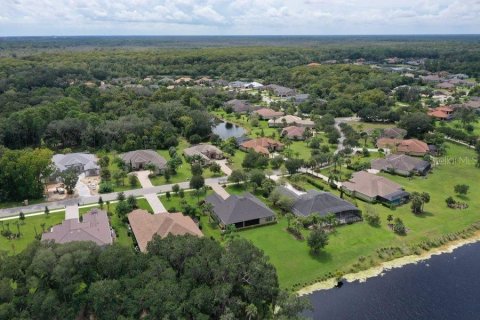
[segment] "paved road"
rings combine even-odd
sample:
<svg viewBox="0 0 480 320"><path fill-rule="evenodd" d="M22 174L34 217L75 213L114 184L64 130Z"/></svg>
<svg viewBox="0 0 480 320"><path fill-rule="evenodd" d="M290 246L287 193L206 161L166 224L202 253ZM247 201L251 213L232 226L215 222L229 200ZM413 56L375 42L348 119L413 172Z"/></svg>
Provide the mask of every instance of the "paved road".
<svg viewBox="0 0 480 320"><path fill-rule="evenodd" d="M43 212L46 205L51 210L60 209L64 209L66 206L79 204L81 205L98 203L99 196L90 196L86 197L81 197L52 202L46 202L33 205L4 209L0 209L0 218L18 215L20 211L26 214L30 213ZM171 191L174 184L170 184L166 185L156 186L148 188L143 188L125 191L124 193L127 197L130 195L137 197L143 197L148 194L153 194L164 193L168 191ZM118 192L103 194L101 196L104 202L117 200ZM205 184L214 183L223 183L226 179L226 177L220 177L216 178L210 178L205 180ZM189 182L182 182L177 184L183 189L189 189Z"/></svg>
<svg viewBox="0 0 480 320"><path fill-rule="evenodd" d="M341 151L345 148L343 144L344 140L345 140L345 136L342 130L341 129L340 124L343 123L355 121L359 121L360 119L357 117L346 117L344 118L335 118L335 125L334 123L335 128L339 131L340 135L340 137L338 141L337 148L334 153L335 154L339 153Z"/></svg>

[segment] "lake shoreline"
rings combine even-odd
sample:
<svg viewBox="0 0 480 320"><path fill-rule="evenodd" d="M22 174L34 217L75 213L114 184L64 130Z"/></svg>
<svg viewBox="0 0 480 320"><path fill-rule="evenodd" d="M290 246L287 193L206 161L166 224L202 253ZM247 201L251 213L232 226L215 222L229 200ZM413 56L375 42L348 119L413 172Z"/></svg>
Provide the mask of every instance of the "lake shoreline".
<svg viewBox="0 0 480 320"><path fill-rule="evenodd" d="M371 278L379 276L383 276L384 272L411 264L416 264L420 262L428 260L433 256L447 253L451 253L456 249L466 245L472 244L480 241L480 231L476 231L474 235L468 238L452 241L439 247L426 251L419 255L409 255L383 262L377 266L372 267L355 273L343 274L342 279L351 282L357 281L364 282ZM299 296L303 296L311 294L318 291L334 289L338 282L337 278L331 278L324 281L318 282L296 291Z"/></svg>

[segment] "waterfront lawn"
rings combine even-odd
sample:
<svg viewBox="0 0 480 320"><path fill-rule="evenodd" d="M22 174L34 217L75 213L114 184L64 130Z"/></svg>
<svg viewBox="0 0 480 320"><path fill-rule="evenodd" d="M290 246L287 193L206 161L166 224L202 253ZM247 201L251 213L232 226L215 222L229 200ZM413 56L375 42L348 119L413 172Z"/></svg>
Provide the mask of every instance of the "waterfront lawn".
<svg viewBox="0 0 480 320"><path fill-rule="evenodd" d="M448 144L448 155L457 159L456 163L437 167L426 179L419 177L412 179L385 174L385 176L403 185L407 191L430 192L431 202L425 205L425 213L417 216L411 213L409 203L392 210L380 204L371 205L361 201L351 199L364 213L368 207L374 209L381 217L381 227L373 227L364 222L338 227L335 233L330 235L328 246L317 256L311 255L306 241L298 241L285 231L287 223L281 216L277 224L237 232L240 236L250 240L265 252L277 269L281 286L285 288L300 288L337 271L351 272L377 264L382 261L377 254L377 249L393 247L406 248L426 240L437 239L447 234L460 231L480 220L480 190L473 188L476 181L480 180L480 170L474 167L474 152L461 146ZM468 202L470 208L463 210L454 210L446 207L445 198L454 194L453 186L460 183L469 184L471 188L466 198L455 197L459 200ZM387 217L390 215L401 218L408 229L407 235L401 236L394 234L387 225ZM332 190L324 183L325 189L339 195L338 191ZM470 163L462 163L461 159L471 159ZM399 257L402 253L395 253L392 257ZM314 186L305 185L309 190ZM304 229L305 236L310 232Z"/></svg>

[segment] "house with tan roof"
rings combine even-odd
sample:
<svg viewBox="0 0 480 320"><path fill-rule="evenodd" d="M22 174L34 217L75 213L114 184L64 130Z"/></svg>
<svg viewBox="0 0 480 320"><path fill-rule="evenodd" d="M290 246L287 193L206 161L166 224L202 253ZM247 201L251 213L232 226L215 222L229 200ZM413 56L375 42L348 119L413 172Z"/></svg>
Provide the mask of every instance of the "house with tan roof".
<svg viewBox="0 0 480 320"><path fill-rule="evenodd" d="M305 132L307 128L305 127L294 126L290 126L282 129L281 136L283 136L293 140L305 140Z"/></svg>
<svg viewBox="0 0 480 320"><path fill-rule="evenodd" d="M297 116L289 115L285 115L285 116L274 119L269 120L268 123L269 127L276 127L297 126L308 127L312 128L316 125L315 124L312 120L308 119L303 119Z"/></svg>
<svg viewBox="0 0 480 320"><path fill-rule="evenodd" d="M272 152L280 151L283 150L284 144L270 138L263 137L259 138L246 141L240 144L240 149L244 151L252 150L256 152L268 156Z"/></svg>
<svg viewBox="0 0 480 320"><path fill-rule="evenodd" d="M198 144L185 149L183 151L185 158L190 162L196 159L202 163L207 164L211 162L211 160L219 160L224 158L223 151L218 148L212 145L208 144Z"/></svg>
<svg viewBox="0 0 480 320"><path fill-rule="evenodd" d="M238 113L248 113L253 111L257 109L257 107L253 106L250 102L246 100L233 99L224 103L224 107L227 108L225 109L230 108L233 112Z"/></svg>
<svg viewBox="0 0 480 320"><path fill-rule="evenodd" d="M368 202L380 202L389 205L400 205L408 201L409 193L405 191L402 186L386 178L364 171L355 172L350 180L342 183L342 189L348 194L352 196Z"/></svg>
<svg viewBox="0 0 480 320"><path fill-rule="evenodd" d="M157 235L163 238L167 237L169 235L176 236L191 235L201 237L203 237L203 234L196 224L191 218L180 213L163 213L152 215L148 211L141 209L137 209L128 214L128 220L131 228L141 252L146 252L148 243Z"/></svg>
<svg viewBox="0 0 480 320"><path fill-rule="evenodd" d="M160 172L167 168L167 163L166 159L159 155L156 151L148 149L149 150L137 150L124 153L120 155L120 157L127 167L128 167L132 170L141 170L145 169L149 165L155 166L157 172Z"/></svg>
<svg viewBox="0 0 480 320"><path fill-rule="evenodd" d="M113 243L115 238L115 233L110 226L109 220L106 211L96 209L92 209L91 211L85 214L79 219L78 215L69 216L67 211L66 221L65 219L61 224L54 226L47 232L42 234L42 241L53 241L56 243L67 243L77 241L91 241L100 246L109 245Z"/></svg>
<svg viewBox="0 0 480 320"><path fill-rule="evenodd" d="M253 113L258 115L260 119L275 119L283 116L284 114L284 112L280 111L276 111L272 109L268 108L263 108L253 111Z"/></svg>
<svg viewBox="0 0 480 320"><path fill-rule="evenodd" d="M416 139L401 139L379 138L376 144L378 148L387 149L391 149L392 153L396 153L405 154L413 156L423 156L429 153L430 149L428 145L424 142Z"/></svg>
<svg viewBox="0 0 480 320"><path fill-rule="evenodd" d="M396 127L392 127L390 128L385 128L382 132L381 137L395 139L402 139L406 136L407 132L406 130L401 128Z"/></svg>

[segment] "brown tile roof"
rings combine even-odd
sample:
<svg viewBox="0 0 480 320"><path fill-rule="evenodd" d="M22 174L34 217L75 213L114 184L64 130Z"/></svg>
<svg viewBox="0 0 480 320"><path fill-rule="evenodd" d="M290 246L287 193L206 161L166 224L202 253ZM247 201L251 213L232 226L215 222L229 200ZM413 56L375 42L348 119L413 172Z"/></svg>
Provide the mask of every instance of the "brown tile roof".
<svg viewBox="0 0 480 320"><path fill-rule="evenodd" d="M170 234L173 235L184 235L188 234L202 237L203 235L201 231L191 218L180 213L162 213L153 215L142 209L138 209L133 211L128 215L128 219L133 232L137 241L139 247L142 252L146 252L148 242L151 241L154 235L158 235L163 238Z"/></svg>
<svg viewBox="0 0 480 320"><path fill-rule="evenodd" d="M242 143L241 146L246 149L252 149L258 153L269 154L271 149L277 148L281 148L285 145L275 140L269 138L263 137L261 138L253 139Z"/></svg>
<svg viewBox="0 0 480 320"><path fill-rule="evenodd" d="M305 127L290 126L283 129L281 134L284 135L288 136L286 137L292 138L299 137L299 138L303 137L304 134L306 129Z"/></svg>
<svg viewBox="0 0 480 320"><path fill-rule="evenodd" d="M403 153L410 154L408 153L417 154L425 154L429 152L429 147L425 142L415 139L407 139L405 140L399 139L381 138L377 140L377 147L382 148L396 148L397 153Z"/></svg>
<svg viewBox="0 0 480 320"><path fill-rule="evenodd" d="M67 243L75 241L92 241L101 246L104 245L113 244L114 236L112 232L106 212L96 209L92 209L90 212L82 216L82 222L76 219L69 219L62 222L63 223L52 227L50 232L47 232L42 235L42 241L52 240L57 243Z"/></svg>
<svg viewBox="0 0 480 320"><path fill-rule="evenodd" d="M272 109L268 108L262 108L252 112L255 113L262 117L280 117L284 115L284 113L280 111L276 111Z"/></svg>
<svg viewBox="0 0 480 320"><path fill-rule="evenodd" d="M342 183L343 187L344 187L348 190L358 192L373 198L378 196L383 197L394 193L403 190L402 186L386 178L369 173L365 171L362 171L354 173L349 181Z"/></svg>
<svg viewBox="0 0 480 320"><path fill-rule="evenodd" d="M445 112L441 110L435 109L434 110L430 110L428 113L428 115L434 118L444 120L448 119L451 116Z"/></svg>

